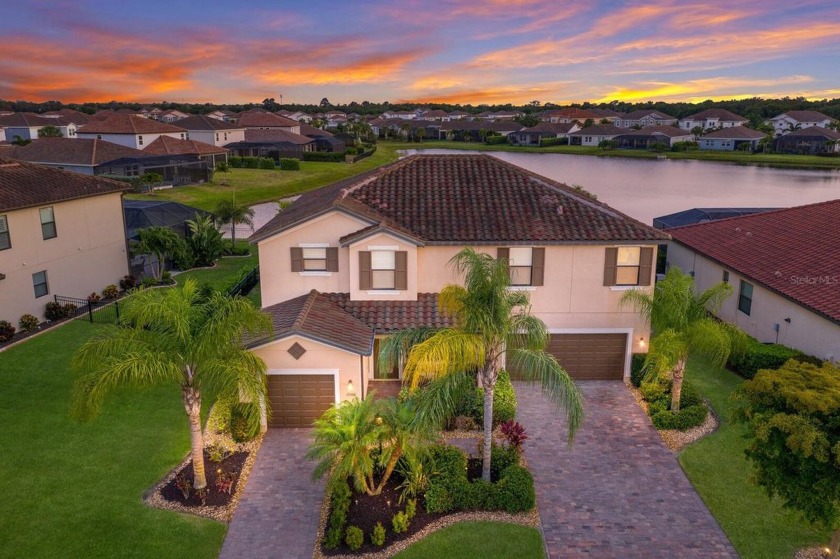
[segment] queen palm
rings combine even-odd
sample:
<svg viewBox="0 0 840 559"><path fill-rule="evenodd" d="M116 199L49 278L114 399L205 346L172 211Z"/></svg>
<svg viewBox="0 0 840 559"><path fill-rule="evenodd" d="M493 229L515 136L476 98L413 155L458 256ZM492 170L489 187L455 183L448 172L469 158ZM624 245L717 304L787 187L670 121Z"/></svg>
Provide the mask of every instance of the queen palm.
<svg viewBox="0 0 840 559"><path fill-rule="evenodd" d="M740 350L746 339L745 335L735 327L719 321L709 314L718 311L723 301L732 294L732 286L723 282L713 286L699 294L695 293L693 277L672 266L665 278L657 283L652 294L639 290L626 291L621 300L622 305L631 306L641 313L650 323L653 333L644 366L647 380L656 381L664 378L672 381L671 402L671 411L676 414L680 408L681 391L688 357L694 353L708 356L716 366L723 366L732 352Z"/></svg>
<svg viewBox="0 0 840 559"><path fill-rule="evenodd" d="M250 406L255 421L266 396L265 363L244 347L242 338L270 331L270 319L245 299L228 297L217 292L207 297L202 297L195 281L188 279L182 289L148 290L134 293L121 308L122 323L87 341L74 355L73 366L82 373L74 385L72 412L76 418L86 421L98 414L108 393L121 386L144 386L170 384L180 387L184 407L189 421L195 488L200 490L206 486L203 452L204 447L200 414L204 390L216 394L221 398L234 398L252 402L260 402L260 406Z"/></svg>
<svg viewBox="0 0 840 559"><path fill-rule="evenodd" d="M490 482L490 474L494 388L504 359L521 371L526 380L539 382L545 394L567 413L569 443L582 422L583 413L582 397L577 387L553 356L544 351L548 336L545 323L529 314L529 299L526 292L511 290L508 263L466 247L450 260L450 264L464 279L464 285L446 285L439 295L440 309L454 318L454 326L440 329L410 329L396 333L383 342L380 352L380 367L389 371L400 359L405 359L404 378L412 391L422 384L428 384L418 398L418 417L425 423L439 425L451 414L459 395L474 388L473 377L484 390L483 449L482 477Z"/></svg>
<svg viewBox="0 0 840 559"><path fill-rule="evenodd" d="M214 211L216 217L221 225L231 224L231 236L232 240L231 244L232 250L235 250L236 232L236 224L248 225L253 230L254 226L253 219L255 212L252 208L244 205L237 205L234 199L230 200L223 199L217 205Z"/></svg>

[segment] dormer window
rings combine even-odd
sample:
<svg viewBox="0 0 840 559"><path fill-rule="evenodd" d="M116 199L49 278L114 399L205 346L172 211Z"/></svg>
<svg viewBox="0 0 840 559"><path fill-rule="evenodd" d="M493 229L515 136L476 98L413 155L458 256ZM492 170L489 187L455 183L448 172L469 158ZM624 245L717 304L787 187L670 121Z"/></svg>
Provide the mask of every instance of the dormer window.
<svg viewBox="0 0 840 559"><path fill-rule="evenodd" d="M374 290L390 291L407 289L407 251L380 250L359 251L359 267L360 273L359 286L360 290Z"/></svg>

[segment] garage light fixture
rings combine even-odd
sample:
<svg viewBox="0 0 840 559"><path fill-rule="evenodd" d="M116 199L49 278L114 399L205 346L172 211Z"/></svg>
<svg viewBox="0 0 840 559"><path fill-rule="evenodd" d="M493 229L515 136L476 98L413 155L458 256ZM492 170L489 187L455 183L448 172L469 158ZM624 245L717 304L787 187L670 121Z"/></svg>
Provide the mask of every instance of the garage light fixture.
<svg viewBox="0 0 840 559"><path fill-rule="evenodd" d="M346 395L348 399L351 399L356 397L356 395L352 380L349 380L348 383L347 388Z"/></svg>
<svg viewBox="0 0 840 559"><path fill-rule="evenodd" d="M645 347L646 344L644 336L639 338L639 343L640 347Z"/></svg>

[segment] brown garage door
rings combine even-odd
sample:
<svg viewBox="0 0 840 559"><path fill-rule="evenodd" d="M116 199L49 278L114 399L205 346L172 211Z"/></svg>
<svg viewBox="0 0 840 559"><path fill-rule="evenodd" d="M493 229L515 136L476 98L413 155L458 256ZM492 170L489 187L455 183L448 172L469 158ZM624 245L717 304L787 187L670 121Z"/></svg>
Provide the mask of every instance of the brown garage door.
<svg viewBox="0 0 840 559"><path fill-rule="evenodd" d="M315 374L309 375L290 374L286 375L268 375L268 392L272 411L270 422L271 427L290 427L311 426L312 422L334 403L335 393L334 376Z"/></svg>
<svg viewBox="0 0 840 559"><path fill-rule="evenodd" d="M547 349L573 378L577 380L619 380L623 379L627 334L551 334ZM512 378L522 377L518 372L512 369L511 374Z"/></svg>

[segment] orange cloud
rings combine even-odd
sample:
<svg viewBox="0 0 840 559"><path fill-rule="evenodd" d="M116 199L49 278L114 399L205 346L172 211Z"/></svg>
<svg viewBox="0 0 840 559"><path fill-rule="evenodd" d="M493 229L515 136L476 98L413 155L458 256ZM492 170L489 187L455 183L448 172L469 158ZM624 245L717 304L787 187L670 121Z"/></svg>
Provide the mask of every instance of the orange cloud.
<svg viewBox="0 0 840 559"><path fill-rule="evenodd" d="M773 90L781 85L795 85L813 82L813 78L809 76L790 76L769 80L729 78L724 77L690 80L678 83L660 82L654 82L642 83L635 87L619 87L604 95L594 102L609 102L614 100L635 102L650 100L667 100L676 99L693 102L709 99L715 100L739 98L749 98L761 95L758 91Z"/></svg>

